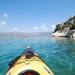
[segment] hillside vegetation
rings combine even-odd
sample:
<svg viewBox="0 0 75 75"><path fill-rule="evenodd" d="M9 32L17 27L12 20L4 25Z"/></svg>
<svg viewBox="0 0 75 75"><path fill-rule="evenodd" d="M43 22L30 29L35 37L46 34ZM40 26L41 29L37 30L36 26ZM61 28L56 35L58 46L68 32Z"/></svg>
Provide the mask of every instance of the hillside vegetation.
<svg viewBox="0 0 75 75"><path fill-rule="evenodd" d="M65 31L66 32L68 30L74 30L75 28L75 16L71 17L68 19L68 20L61 24L57 24L55 29L54 32L58 32L57 31L61 32Z"/></svg>

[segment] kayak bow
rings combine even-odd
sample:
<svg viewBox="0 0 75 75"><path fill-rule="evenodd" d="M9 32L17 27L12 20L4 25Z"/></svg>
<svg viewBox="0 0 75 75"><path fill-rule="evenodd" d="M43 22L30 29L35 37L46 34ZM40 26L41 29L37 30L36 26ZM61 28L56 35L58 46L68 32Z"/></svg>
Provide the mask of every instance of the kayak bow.
<svg viewBox="0 0 75 75"><path fill-rule="evenodd" d="M39 56L38 54L34 52L32 48L27 48L23 54L19 56L15 59L10 62L9 65L9 69L6 75L54 75L52 72L45 63L44 61L43 63L43 61Z"/></svg>

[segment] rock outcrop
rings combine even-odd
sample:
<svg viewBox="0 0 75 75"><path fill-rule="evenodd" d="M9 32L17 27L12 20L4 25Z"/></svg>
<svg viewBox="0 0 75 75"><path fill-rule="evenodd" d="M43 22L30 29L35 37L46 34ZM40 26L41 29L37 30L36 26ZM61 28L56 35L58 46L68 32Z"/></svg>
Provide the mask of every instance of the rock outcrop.
<svg viewBox="0 0 75 75"><path fill-rule="evenodd" d="M59 37L75 37L75 16L72 17L68 19L68 20L61 24L57 24L55 29L53 33L52 32L52 36Z"/></svg>

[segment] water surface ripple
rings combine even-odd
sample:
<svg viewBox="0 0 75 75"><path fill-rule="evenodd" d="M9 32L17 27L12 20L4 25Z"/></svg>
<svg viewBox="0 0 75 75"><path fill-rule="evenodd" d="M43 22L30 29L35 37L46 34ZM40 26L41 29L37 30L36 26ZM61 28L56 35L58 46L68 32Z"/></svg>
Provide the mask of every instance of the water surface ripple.
<svg viewBox="0 0 75 75"><path fill-rule="evenodd" d="M42 36L38 37L22 37L20 38L16 37L12 38L14 37L4 38L5 37L0 38L0 75L5 75L6 72L8 68L8 65L9 61L10 61L23 52L28 45L32 46L32 47L35 51L36 52L41 56L51 69L54 73L56 75L75 75L75 41L74 39L64 38L56 38L45 36Z"/></svg>

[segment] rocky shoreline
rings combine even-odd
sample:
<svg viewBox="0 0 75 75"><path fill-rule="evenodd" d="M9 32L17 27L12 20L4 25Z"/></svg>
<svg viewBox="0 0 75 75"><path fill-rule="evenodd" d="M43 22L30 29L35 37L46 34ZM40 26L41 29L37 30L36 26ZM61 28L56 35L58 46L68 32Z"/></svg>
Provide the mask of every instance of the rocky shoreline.
<svg viewBox="0 0 75 75"><path fill-rule="evenodd" d="M75 30L70 30L66 33L67 32L59 32L59 31L52 33L52 36L55 37L68 37L75 38Z"/></svg>

